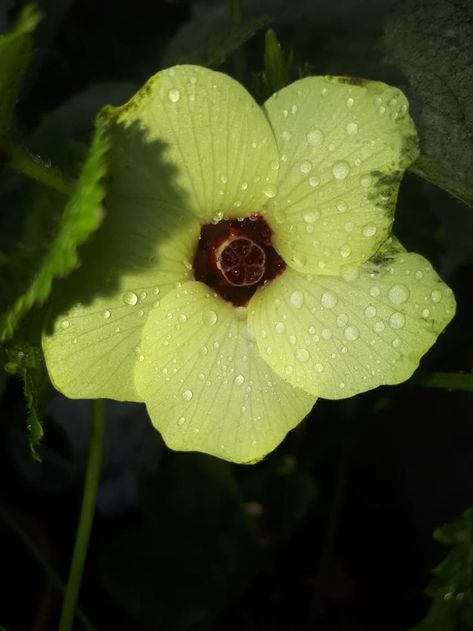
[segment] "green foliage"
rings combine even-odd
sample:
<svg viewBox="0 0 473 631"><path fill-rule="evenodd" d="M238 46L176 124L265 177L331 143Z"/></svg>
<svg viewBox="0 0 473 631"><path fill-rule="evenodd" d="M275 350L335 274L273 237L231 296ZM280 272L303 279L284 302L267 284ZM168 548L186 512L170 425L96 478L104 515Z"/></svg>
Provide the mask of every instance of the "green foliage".
<svg viewBox="0 0 473 631"><path fill-rule="evenodd" d="M40 347L36 346L25 340L13 342L5 351L7 362L4 367L7 372L19 376L23 382L25 396L29 412L28 425L31 454L36 460L40 460L37 449L43 436L42 417L46 405L49 401L51 393L51 387L44 360L43 354Z"/></svg>
<svg viewBox="0 0 473 631"><path fill-rule="evenodd" d="M102 217L101 203L105 193L102 181L106 171L106 156L108 141L104 123L99 117L95 135L81 174L59 221L57 229L49 239L49 245L41 261L31 268L29 281L26 286L22 286L19 293L0 318L0 340L4 342L11 338L22 317L29 311L34 304L41 304L48 297L54 279L68 274L79 263L77 249L98 226Z"/></svg>
<svg viewBox="0 0 473 631"><path fill-rule="evenodd" d="M222 64L229 56L240 48L246 42L262 29L268 26L270 19L264 15L260 17L237 24L230 25L216 32L202 45L195 49L183 48L178 48L166 56L165 61L165 65L172 65L190 63L212 68L216 68Z"/></svg>
<svg viewBox="0 0 473 631"><path fill-rule="evenodd" d="M433 578L426 592L433 600L431 607L425 619L411 631L470 631L473 627L473 508L469 508L459 519L438 529L434 535L436 540L452 547L450 551L442 563L435 569Z"/></svg>
<svg viewBox="0 0 473 631"><path fill-rule="evenodd" d="M409 0L401 4L388 23L385 32L386 61L396 65L406 77L412 89L412 108L421 143L421 156L411 169L415 172L473 207L473 181L471 175L473 144L473 7L469 0L458 0L454 2Z"/></svg>
<svg viewBox="0 0 473 631"><path fill-rule="evenodd" d="M23 76L33 53L33 39L32 35L41 17L33 5L27 5L20 14L17 24L11 32L0 36L0 136L4 136L10 127L15 103L18 97Z"/></svg>
<svg viewBox="0 0 473 631"><path fill-rule="evenodd" d="M269 90L270 94L279 90L286 86L289 82L288 64L276 34L273 29L268 29L265 38L265 44L264 59L265 65L264 78Z"/></svg>

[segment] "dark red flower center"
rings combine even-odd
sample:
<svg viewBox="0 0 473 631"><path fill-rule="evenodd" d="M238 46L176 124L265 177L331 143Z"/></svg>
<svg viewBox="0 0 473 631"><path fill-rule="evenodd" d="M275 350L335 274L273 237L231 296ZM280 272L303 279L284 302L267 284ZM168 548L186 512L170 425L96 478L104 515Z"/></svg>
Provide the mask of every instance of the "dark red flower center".
<svg viewBox="0 0 473 631"><path fill-rule="evenodd" d="M257 288L271 280L284 271L286 264L271 244L271 230L265 220L256 213L243 220L223 220L215 224L207 224L203 226L194 259L193 269L195 279L205 283L226 300L237 306L245 306Z"/></svg>

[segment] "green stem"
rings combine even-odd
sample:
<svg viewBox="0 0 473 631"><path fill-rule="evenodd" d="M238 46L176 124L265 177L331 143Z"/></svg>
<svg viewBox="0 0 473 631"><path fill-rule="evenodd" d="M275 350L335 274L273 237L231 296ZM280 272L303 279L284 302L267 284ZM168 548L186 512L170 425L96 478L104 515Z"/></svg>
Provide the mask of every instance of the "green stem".
<svg viewBox="0 0 473 631"><path fill-rule="evenodd" d="M233 56L234 64L234 72L235 76L240 82L244 83L246 71L246 64L245 55L243 50L240 46L235 52ZM231 24L238 26L243 22L243 13L242 0L230 0L230 8Z"/></svg>
<svg viewBox="0 0 473 631"><path fill-rule="evenodd" d="M73 624L87 552L95 509L97 492L101 469L104 438L105 417L104 400L91 400L91 431L88 460L80 515L69 576L58 631L70 631Z"/></svg>
<svg viewBox="0 0 473 631"><path fill-rule="evenodd" d="M70 195L74 187L74 181L70 178L41 160L38 156L34 155L24 148L18 145L10 144L6 149L6 164L11 168L30 178L35 180L50 188L66 195Z"/></svg>
<svg viewBox="0 0 473 631"><path fill-rule="evenodd" d="M409 385L416 387L423 387L465 391L469 392L473 391L473 373L448 373L438 372L430 373L420 371L415 374L409 382Z"/></svg>

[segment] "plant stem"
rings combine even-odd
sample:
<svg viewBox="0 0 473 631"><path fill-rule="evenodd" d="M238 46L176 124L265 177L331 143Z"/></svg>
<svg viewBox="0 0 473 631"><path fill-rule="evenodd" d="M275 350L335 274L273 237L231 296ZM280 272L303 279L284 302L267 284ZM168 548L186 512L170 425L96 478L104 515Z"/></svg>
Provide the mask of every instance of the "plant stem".
<svg viewBox="0 0 473 631"><path fill-rule="evenodd" d="M244 82L246 71L246 64L245 55L243 50L240 46L235 52L233 56L234 64L234 72L235 76L240 82ZM243 15L242 0L230 0L230 10L231 24L237 26L241 24L243 20Z"/></svg>
<svg viewBox="0 0 473 631"><path fill-rule="evenodd" d="M409 385L416 387L424 387L473 392L473 373L452 373L434 372L430 373L421 371L416 373L409 382Z"/></svg>
<svg viewBox="0 0 473 631"><path fill-rule="evenodd" d="M44 162L37 156L20 146L12 143L6 149L6 164L11 168L21 173L30 178L35 180L52 189L66 195L70 195L74 187L74 180Z"/></svg>
<svg viewBox="0 0 473 631"><path fill-rule="evenodd" d="M97 492L101 469L104 438L105 417L104 400L91 400L91 431L88 460L80 514L70 571L58 631L70 631L73 625L76 608L87 552L95 509Z"/></svg>

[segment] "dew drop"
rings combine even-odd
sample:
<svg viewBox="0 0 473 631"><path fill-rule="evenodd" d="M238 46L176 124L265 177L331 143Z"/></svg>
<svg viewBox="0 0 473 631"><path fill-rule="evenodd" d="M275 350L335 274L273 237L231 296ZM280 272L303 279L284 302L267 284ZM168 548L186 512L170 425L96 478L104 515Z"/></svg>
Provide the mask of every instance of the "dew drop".
<svg viewBox="0 0 473 631"><path fill-rule="evenodd" d="M346 314L342 313L338 315L336 319L336 322L339 327L344 327L348 322L348 317Z"/></svg>
<svg viewBox="0 0 473 631"><path fill-rule="evenodd" d="M424 309L422 312L422 317L425 319L429 317L430 313L429 309Z"/></svg>
<svg viewBox="0 0 473 631"><path fill-rule="evenodd" d="M349 245L345 244L340 248L340 254L343 258L347 258L350 256L351 252L351 248Z"/></svg>
<svg viewBox="0 0 473 631"><path fill-rule="evenodd" d="M415 273L415 277L418 281L419 280L423 278L423 274L420 270Z"/></svg>
<svg viewBox="0 0 473 631"><path fill-rule="evenodd" d="M347 107L350 108L352 107L354 103L354 99L352 97L348 97L346 103Z"/></svg>
<svg viewBox="0 0 473 631"><path fill-rule="evenodd" d="M184 315L183 313L178 316L178 321L181 323L183 323L187 321L187 317L185 313Z"/></svg>
<svg viewBox="0 0 473 631"><path fill-rule="evenodd" d="M365 316L369 319L373 318L376 315L377 311L375 307L371 305L368 305L365 310Z"/></svg>
<svg viewBox="0 0 473 631"><path fill-rule="evenodd" d="M357 123L353 122L351 122L347 124L346 129L346 133L351 136L355 135L358 131L358 127Z"/></svg>
<svg viewBox="0 0 473 631"><path fill-rule="evenodd" d="M312 146L316 146L321 144L323 140L324 137L322 131L318 129L315 129L311 131L310 130L306 137L307 138L307 142Z"/></svg>
<svg viewBox="0 0 473 631"><path fill-rule="evenodd" d="M177 425L182 426L185 422L186 421L185 417L180 417L177 421Z"/></svg>
<svg viewBox="0 0 473 631"><path fill-rule="evenodd" d="M378 297L380 294L380 289L376 286L372 286L370 290L370 295L373 297Z"/></svg>
<svg viewBox="0 0 473 631"><path fill-rule="evenodd" d="M434 303L438 303L441 301L442 297L442 295L440 291L438 290L433 290L431 293L431 298Z"/></svg>
<svg viewBox="0 0 473 631"><path fill-rule="evenodd" d="M324 308L331 309L335 307L338 301L338 299L336 295L331 292L324 292L321 297L321 303Z"/></svg>
<svg viewBox="0 0 473 631"><path fill-rule="evenodd" d="M275 326L275 331L280 334L282 334L285 330L285 326L283 322L278 322Z"/></svg>
<svg viewBox="0 0 473 631"><path fill-rule="evenodd" d="M321 333L322 337L326 340L330 339L332 336L332 332L330 329L326 328L324 329L323 329Z"/></svg>
<svg viewBox="0 0 473 631"><path fill-rule="evenodd" d="M371 182L371 177L369 176L364 176L360 178L360 183L363 188L367 188L370 186Z"/></svg>
<svg viewBox="0 0 473 631"><path fill-rule="evenodd" d="M345 201L341 200L339 200L336 204L336 206L337 210L341 213L345 213L346 212L348 207Z"/></svg>
<svg viewBox="0 0 473 631"><path fill-rule="evenodd" d="M319 373L321 373L324 369L323 365L320 363L316 363L314 366L315 371Z"/></svg>
<svg viewBox="0 0 473 631"><path fill-rule="evenodd" d="M240 374L235 377L234 382L237 385L242 385L245 381L245 379L243 375Z"/></svg>
<svg viewBox="0 0 473 631"><path fill-rule="evenodd" d="M320 217L320 213L318 212L308 212L303 215L303 217L305 222L309 224L316 222L319 217Z"/></svg>
<svg viewBox="0 0 473 631"><path fill-rule="evenodd" d="M375 235L377 231L377 227L372 224L368 224L363 227L362 232L363 236L367 237L371 237Z"/></svg>
<svg viewBox="0 0 473 631"><path fill-rule="evenodd" d="M404 327L405 323L405 318L403 314L398 312L394 312L390 317L389 322L390 327L393 329L400 329Z"/></svg>
<svg viewBox="0 0 473 631"><path fill-rule="evenodd" d="M306 349L302 348L301 349L297 349L295 354L298 361L302 362L303 363L307 362L309 360L310 356L309 352Z"/></svg>
<svg viewBox="0 0 473 631"><path fill-rule="evenodd" d="M193 396L193 392L191 390L187 389L188 390L183 391L182 396L183 400L188 401L190 401L191 400Z"/></svg>
<svg viewBox="0 0 473 631"><path fill-rule="evenodd" d="M358 339L359 335L359 330L354 326L348 326L344 331L344 335L347 340L352 341Z"/></svg>
<svg viewBox="0 0 473 631"><path fill-rule="evenodd" d="M263 189L263 193L269 198L274 198L276 195L276 190L273 186L269 185Z"/></svg>
<svg viewBox="0 0 473 631"><path fill-rule="evenodd" d="M291 136L290 131L289 133L286 129L285 131L283 131L281 135L282 139L286 141L290 140Z"/></svg>
<svg viewBox="0 0 473 631"><path fill-rule="evenodd" d="M63 320L61 323L61 328L64 329L64 330L69 328L70 324L69 320Z"/></svg>
<svg viewBox="0 0 473 631"><path fill-rule="evenodd" d="M312 163L308 161L303 161L300 165L300 169L301 173L306 174L307 174L311 171L312 167Z"/></svg>
<svg viewBox="0 0 473 631"><path fill-rule="evenodd" d="M180 100L180 91L177 89L170 89L168 93L168 97L171 102L176 103Z"/></svg>
<svg viewBox="0 0 473 631"><path fill-rule="evenodd" d="M339 161L334 164L332 168L332 172L335 178L340 180L345 179L348 175L350 171L350 167L347 161Z"/></svg>
<svg viewBox="0 0 473 631"><path fill-rule="evenodd" d="M383 330L384 332L385 327L384 323L381 321L376 321L373 326L373 330L378 333L381 333Z"/></svg>
<svg viewBox="0 0 473 631"><path fill-rule="evenodd" d="M405 303L408 299L410 295L409 289L404 285L395 285L390 288L388 293L388 297L393 304L398 305Z"/></svg>
<svg viewBox="0 0 473 631"><path fill-rule="evenodd" d="M206 346L202 346L204 347L201 347L199 352L201 353L199 354L206 356L208 352L208 348Z"/></svg>
<svg viewBox="0 0 473 631"><path fill-rule="evenodd" d="M309 181L309 185L314 188L315 188L320 184L320 180L316 177L315 176L311 176L308 181Z"/></svg>
<svg viewBox="0 0 473 631"><path fill-rule="evenodd" d="M294 291L291 295L290 297L290 301L291 305L297 309L299 309L303 306L304 299L303 295L301 291Z"/></svg>
<svg viewBox="0 0 473 631"><path fill-rule="evenodd" d="M138 296L133 292L129 291L130 292L126 292L123 296L123 302L128 305L133 306L137 304L138 300Z"/></svg>
<svg viewBox="0 0 473 631"><path fill-rule="evenodd" d="M203 312L202 317L202 321L205 325L210 326L214 325L217 321L217 314L212 310L207 310Z"/></svg>
<svg viewBox="0 0 473 631"><path fill-rule="evenodd" d="M401 340L399 338L395 338L392 342L392 346L395 348L399 348L401 344Z"/></svg>
<svg viewBox="0 0 473 631"><path fill-rule="evenodd" d="M103 319L109 319L111 316L111 312L107 309L102 312Z"/></svg>

